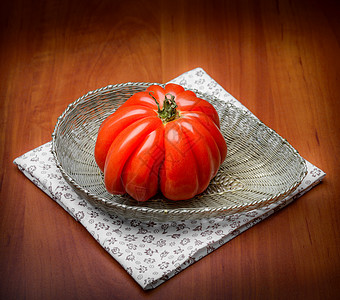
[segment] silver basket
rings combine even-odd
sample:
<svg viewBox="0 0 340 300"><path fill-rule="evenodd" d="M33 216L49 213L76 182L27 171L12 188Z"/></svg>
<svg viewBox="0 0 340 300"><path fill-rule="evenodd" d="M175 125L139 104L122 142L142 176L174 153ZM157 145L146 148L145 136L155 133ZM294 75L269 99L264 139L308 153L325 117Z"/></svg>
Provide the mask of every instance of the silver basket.
<svg viewBox="0 0 340 300"><path fill-rule="evenodd" d="M146 221L168 221L207 218L223 216L259 208L280 200L296 189L306 175L307 170L305 161L291 145L274 131L265 125L249 112L241 109L228 102L194 91L198 96L210 102L216 109L219 115L221 124L221 130L228 146L227 158L205 192L189 200L181 201L169 201L159 194L146 202L138 202L127 195L112 195L107 192L103 180L103 176L94 159L94 148L99 127L106 117L111 114L132 95L137 92L144 90L153 83L126 83L115 85L111 85L88 93L69 105L62 115L58 119L52 137L52 152L57 165L65 179L81 197L85 198L93 204L125 218Z"/></svg>

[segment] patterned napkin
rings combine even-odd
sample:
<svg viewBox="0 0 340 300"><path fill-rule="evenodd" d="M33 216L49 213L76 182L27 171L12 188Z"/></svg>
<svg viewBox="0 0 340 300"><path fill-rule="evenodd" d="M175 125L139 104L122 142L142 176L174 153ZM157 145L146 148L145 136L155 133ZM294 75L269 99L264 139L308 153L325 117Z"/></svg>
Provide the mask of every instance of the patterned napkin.
<svg viewBox="0 0 340 300"><path fill-rule="evenodd" d="M51 141L13 160L19 169L36 185L67 211L72 217L83 225L88 231L114 259L118 261L123 267L143 289L151 289L156 287L192 264L205 256L241 233L282 208L309 190L323 179L326 174L321 170L307 161L308 174L296 191L281 201L263 208L219 218L161 223L123 219L98 207L94 206L78 196L63 178L58 168L51 153ZM186 73L171 81L185 87L197 90L231 102L235 105L247 109L219 85L201 68L197 68Z"/></svg>

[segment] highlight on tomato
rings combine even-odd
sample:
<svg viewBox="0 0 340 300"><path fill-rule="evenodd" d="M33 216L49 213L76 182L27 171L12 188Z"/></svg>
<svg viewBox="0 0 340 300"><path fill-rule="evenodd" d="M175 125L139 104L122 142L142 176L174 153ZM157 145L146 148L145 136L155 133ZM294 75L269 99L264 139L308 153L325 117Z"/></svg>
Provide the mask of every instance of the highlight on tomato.
<svg viewBox="0 0 340 300"><path fill-rule="evenodd" d="M227 153L227 145L220 131L219 117L214 107L204 99L198 98L193 91L185 90L182 86L170 83L162 87L158 85L149 86L146 90L135 94L131 97L111 115L105 119L99 129L95 149L95 160L104 175L104 180L107 191L112 194L128 194L138 201L145 201L160 192L169 200L187 200L203 192L208 186L211 180L215 176Z"/></svg>

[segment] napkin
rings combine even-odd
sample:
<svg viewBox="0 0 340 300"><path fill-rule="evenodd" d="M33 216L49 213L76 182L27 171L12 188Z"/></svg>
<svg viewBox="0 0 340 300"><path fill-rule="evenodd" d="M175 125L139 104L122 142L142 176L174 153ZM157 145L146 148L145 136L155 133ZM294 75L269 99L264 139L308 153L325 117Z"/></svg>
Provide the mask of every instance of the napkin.
<svg viewBox="0 0 340 300"><path fill-rule="evenodd" d="M235 237L287 205L308 191L322 180L326 174L321 170L306 160L308 173L304 180L294 192L282 200L262 208L218 218L164 222L159 222L132 220L122 218L99 207L94 206L77 195L64 179L56 165L51 150L51 141L34 149L15 159L14 162L18 167L32 182L66 210L75 220L81 223L96 240L131 276L143 289L153 289ZM197 68L183 74L171 81L190 89L209 94L246 110L244 106L226 91L201 68Z"/></svg>

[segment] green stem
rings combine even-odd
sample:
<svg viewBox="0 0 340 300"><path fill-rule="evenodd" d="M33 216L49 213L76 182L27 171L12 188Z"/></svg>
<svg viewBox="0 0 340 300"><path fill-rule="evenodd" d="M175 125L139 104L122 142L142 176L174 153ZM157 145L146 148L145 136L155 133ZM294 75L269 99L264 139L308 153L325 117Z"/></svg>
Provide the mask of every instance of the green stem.
<svg viewBox="0 0 340 300"><path fill-rule="evenodd" d="M149 94L155 101L158 108L158 114L163 123L166 123L171 121L177 118L178 117L178 113L176 109L177 105L175 101L175 96L169 93L165 94L165 98L163 102L163 107L161 110L159 103L155 97L153 96L154 92L150 90Z"/></svg>

